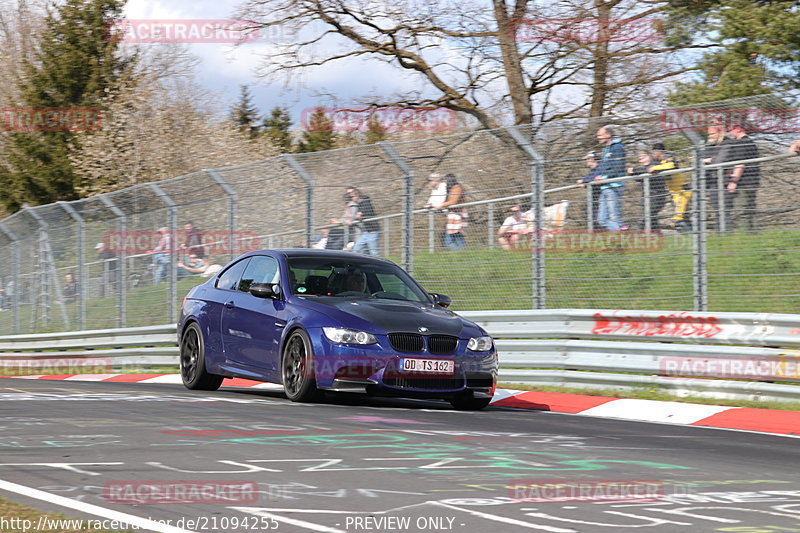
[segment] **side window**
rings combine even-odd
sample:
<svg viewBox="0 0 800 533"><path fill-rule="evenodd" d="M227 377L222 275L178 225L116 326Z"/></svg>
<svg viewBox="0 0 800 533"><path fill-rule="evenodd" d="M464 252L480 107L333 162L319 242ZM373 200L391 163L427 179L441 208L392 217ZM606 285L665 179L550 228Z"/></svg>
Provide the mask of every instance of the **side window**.
<svg viewBox="0 0 800 533"><path fill-rule="evenodd" d="M238 283L245 268L250 260L250 257L234 264L223 272L218 278L216 284L216 288L226 290L235 290Z"/></svg>
<svg viewBox="0 0 800 533"><path fill-rule="evenodd" d="M250 286L254 283L275 283L279 281L279 270L277 260L271 257L265 256L253 256L246 268L238 285L238 291L249 292Z"/></svg>

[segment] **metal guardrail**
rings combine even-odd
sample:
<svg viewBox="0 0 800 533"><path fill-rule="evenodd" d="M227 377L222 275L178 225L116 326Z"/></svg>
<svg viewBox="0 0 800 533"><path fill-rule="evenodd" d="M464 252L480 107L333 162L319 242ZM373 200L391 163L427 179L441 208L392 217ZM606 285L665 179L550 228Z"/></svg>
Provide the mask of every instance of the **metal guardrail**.
<svg viewBox="0 0 800 533"><path fill-rule="evenodd" d="M800 350L790 349L800 346L800 315L765 314L660 312L656 311L560 309L552 310L462 312L461 315L482 325L497 341L501 365L500 378L502 382L626 390L656 387L675 394L724 399L800 400L800 386L786 383L800 382ZM25 360L30 368L47 368L47 362L109 359L114 368L129 366L177 365L176 325L171 325L30 335L0 336L0 374L17 374ZM711 375L696 377L698 368Z"/></svg>

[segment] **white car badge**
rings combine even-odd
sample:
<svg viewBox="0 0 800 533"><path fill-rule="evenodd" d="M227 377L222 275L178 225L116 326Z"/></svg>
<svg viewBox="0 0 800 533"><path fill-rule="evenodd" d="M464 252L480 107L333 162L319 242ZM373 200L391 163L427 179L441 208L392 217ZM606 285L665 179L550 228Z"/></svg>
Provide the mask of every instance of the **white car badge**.
<svg viewBox="0 0 800 533"><path fill-rule="evenodd" d="M430 330L428 328L424 327L419 327L418 330L421 333L426 333Z"/></svg>

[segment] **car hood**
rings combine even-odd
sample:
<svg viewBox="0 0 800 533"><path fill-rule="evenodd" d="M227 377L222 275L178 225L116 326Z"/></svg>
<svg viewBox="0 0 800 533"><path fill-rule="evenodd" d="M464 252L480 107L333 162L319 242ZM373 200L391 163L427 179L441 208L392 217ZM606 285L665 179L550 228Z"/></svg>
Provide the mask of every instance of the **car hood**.
<svg viewBox="0 0 800 533"><path fill-rule="evenodd" d="M388 332L409 332L420 333L419 328L427 328L426 334L442 334L460 336L467 322L451 311L433 304L383 299L323 297L306 300L319 310L340 322L346 327L362 328L361 324L356 324L347 316L356 317Z"/></svg>

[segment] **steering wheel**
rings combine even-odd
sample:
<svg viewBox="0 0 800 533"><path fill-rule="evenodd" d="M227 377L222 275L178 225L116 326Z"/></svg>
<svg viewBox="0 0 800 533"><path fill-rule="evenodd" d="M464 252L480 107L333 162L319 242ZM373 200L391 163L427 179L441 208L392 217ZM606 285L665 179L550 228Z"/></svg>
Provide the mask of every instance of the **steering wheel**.
<svg viewBox="0 0 800 533"><path fill-rule="evenodd" d="M401 294L395 292L385 291L377 291L369 295L372 297L388 299L405 300L407 299Z"/></svg>
<svg viewBox="0 0 800 533"><path fill-rule="evenodd" d="M365 297L368 295L364 292L360 291L344 291L342 292L336 293L335 297L336 296L360 296Z"/></svg>

